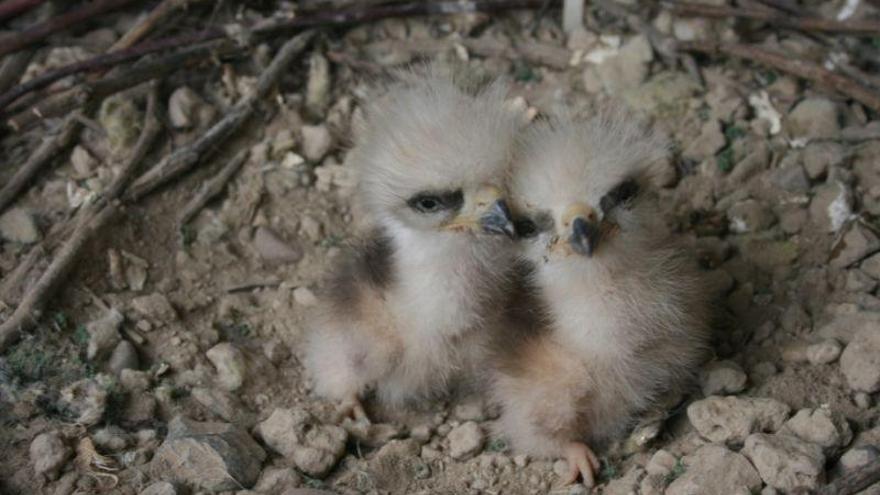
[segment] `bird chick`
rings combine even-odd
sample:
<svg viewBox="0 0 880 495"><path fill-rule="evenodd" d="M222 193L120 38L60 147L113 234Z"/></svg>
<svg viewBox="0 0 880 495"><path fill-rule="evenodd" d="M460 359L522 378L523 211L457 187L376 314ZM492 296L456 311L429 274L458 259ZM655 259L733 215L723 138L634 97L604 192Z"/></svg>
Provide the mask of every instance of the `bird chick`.
<svg viewBox="0 0 880 495"><path fill-rule="evenodd" d="M307 340L304 363L319 395L342 403L342 411L358 418L365 417L361 401L367 392L374 390L379 401L392 406L445 393L450 382L485 353L487 337L480 330L508 283L507 270L515 256L512 224L503 189L520 117L504 105L506 87L500 83L477 85L432 66L422 75L409 74L389 87L386 95L366 107L364 123L348 159L360 176L357 202L376 227L336 274Z"/></svg>
<svg viewBox="0 0 880 495"><path fill-rule="evenodd" d="M708 341L708 309L698 272L658 225L662 222L650 193L651 168L667 153L666 143L622 113L607 112L583 121L562 115L536 125L525 134L513 168L510 191L523 256L533 267L528 279L537 308L530 314L520 310L508 328L520 328L515 339L511 333L498 342L492 374L492 394L503 410L496 426L516 450L536 456L567 458L570 484L580 475L586 485L592 485L600 463L590 447L605 446L620 438L635 421L663 396L685 387L703 357Z"/></svg>

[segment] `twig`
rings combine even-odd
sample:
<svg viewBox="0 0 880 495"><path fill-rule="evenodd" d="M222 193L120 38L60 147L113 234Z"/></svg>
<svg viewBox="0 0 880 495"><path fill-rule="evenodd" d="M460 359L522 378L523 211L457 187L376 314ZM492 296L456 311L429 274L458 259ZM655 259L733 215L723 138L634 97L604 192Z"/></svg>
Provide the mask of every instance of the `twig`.
<svg viewBox="0 0 880 495"><path fill-rule="evenodd" d="M875 460L873 462L844 475L832 483L830 483L819 490L818 495L851 495L859 492L880 481L880 461Z"/></svg>
<svg viewBox="0 0 880 495"><path fill-rule="evenodd" d="M341 26L377 20L385 18L424 15L445 15L475 12L492 12L541 6L544 0L444 0L446 1L397 3L375 7L355 7L333 11L323 11L287 19L272 19L251 28L251 32L259 38L313 27L328 26ZM62 78L84 72L98 71L163 50L224 38L228 35L222 30L214 27L195 33L190 33L139 44L131 48L97 56L87 60L54 69L0 95L0 110L21 96L44 87Z"/></svg>
<svg viewBox="0 0 880 495"><path fill-rule="evenodd" d="M164 0L159 4L149 14L134 26L111 46L107 52L115 52L130 48L140 41L161 22L176 11L185 8L190 4L205 0Z"/></svg>
<svg viewBox="0 0 880 495"><path fill-rule="evenodd" d="M41 245L37 245L29 251L25 258L16 266L14 270L5 275L0 286L0 301L8 305L12 305L18 302L17 294L21 291L22 286L34 267L46 254L45 250Z"/></svg>
<svg viewBox="0 0 880 495"><path fill-rule="evenodd" d="M218 122L193 142L176 150L164 158L155 166L136 180L128 194L128 199L137 200L174 178L189 170L241 127L243 123L251 117L255 110L258 102L265 97L294 57L304 50L314 35L314 31L305 31L285 43L276 55L269 66L260 77L253 93L245 97L238 103Z"/></svg>
<svg viewBox="0 0 880 495"><path fill-rule="evenodd" d="M183 211L178 221L178 230L180 230L195 217L208 202L223 191L227 183L245 163L249 154L247 148L239 152L223 166L216 176L204 183L196 195L183 209Z"/></svg>
<svg viewBox="0 0 880 495"><path fill-rule="evenodd" d="M805 31L814 31L852 35L863 35L872 36L880 34L880 21L869 19L861 19L849 21L840 21L818 17L783 15L769 9L749 9L699 3L681 2L675 1L668 3L673 14L683 16L692 16L721 18L732 17L763 21L781 27Z"/></svg>
<svg viewBox="0 0 880 495"><path fill-rule="evenodd" d="M22 333L32 328L39 319L48 301L68 273L77 257L91 237L113 219L118 211L119 203L118 198L122 193L159 134L161 127L157 116L158 84L153 82L149 97L143 130L132 152L122 167L119 175L113 180L103 198L80 209L75 218L75 229L56 253L50 265L33 286L28 289L21 302L8 320L0 324L0 354L4 351L20 337Z"/></svg>
<svg viewBox="0 0 880 495"><path fill-rule="evenodd" d="M122 8L139 0L98 0L55 17L21 32L0 39L0 56L10 54L29 46L40 42L50 35L101 14Z"/></svg>
<svg viewBox="0 0 880 495"><path fill-rule="evenodd" d="M0 65L0 94L6 91L20 80L32 58L35 53L32 51L24 51L5 57Z"/></svg>
<svg viewBox="0 0 880 495"><path fill-rule="evenodd" d="M13 17L17 16L42 4L46 0L7 0L0 3L0 22Z"/></svg>
<svg viewBox="0 0 880 495"><path fill-rule="evenodd" d="M56 135L46 137L42 143L0 191L0 214L8 207L30 182L54 157L70 146L78 134L82 124L76 118L67 118Z"/></svg>
<svg viewBox="0 0 880 495"><path fill-rule="evenodd" d="M863 104L876 112L880 112L880 94L845 76L832 72L817 64L784 55L753 45L733 43L714 43L702 41L700 42L689 42L680 44L680 48L688 51L712 54L723 54L756 62L835 90L842 94Z"/></svg>

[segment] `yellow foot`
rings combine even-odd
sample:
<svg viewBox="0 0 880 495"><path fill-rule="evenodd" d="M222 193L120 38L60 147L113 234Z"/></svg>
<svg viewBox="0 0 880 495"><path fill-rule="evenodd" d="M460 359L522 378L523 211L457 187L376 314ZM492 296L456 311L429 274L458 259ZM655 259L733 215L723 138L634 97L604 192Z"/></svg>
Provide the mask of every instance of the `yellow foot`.
<svg viewBox="0 0 880 495"><path fill-rule="evenodd" d="M341 402L336 412L337 422L340 422L346 418L350 418L358 422L371 423L360 400L356 395L352 395Z"/></svg>
<svg viewBox="0 0 880 495"><path fill-rule="evenodd" d="M574 484L580 475L585 486L589 488L595 486L595 474L600 470L600 464L598 459L591 449L585 444L580 442L571 442L565 447L564 454L569 466L569 471L568 476L565 481L566 484Z"/></svg>

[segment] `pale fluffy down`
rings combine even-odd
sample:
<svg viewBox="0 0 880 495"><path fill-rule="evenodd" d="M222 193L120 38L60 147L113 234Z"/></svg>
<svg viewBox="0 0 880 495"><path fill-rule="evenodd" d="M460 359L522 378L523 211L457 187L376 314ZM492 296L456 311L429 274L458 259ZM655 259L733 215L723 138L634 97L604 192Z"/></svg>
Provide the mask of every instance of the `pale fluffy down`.
<svg viewBox="0 0 880 495"><path fill-rule="evenodd" d="M574 441L601 446L621 437L641 413L647 412L662 396L685 388L707 351L709 311L704 289L694 262L689 261L660 227L650 190L650 168L667 153L664 141L635 123L624 111L608 111L594 118L579 120L564 116L544 122L525 134L514 168L511 194L521 215L536 219L540 233L521 241L521 253L533 266L532 284L540 308L540 316L508 323L520 337L495 348L492 395L503 408L497 431L511 440L516 451L542 456L561 457L566 444ZM564 242L570 232L564 224L564 213L571 204L583 204L596 209L600 218L618 228L602 238L592 256L551 249L555 242ZM626 179L635 179L640 191L624 205L602 212L601 198Z"/></svg>
<svg viewBox="0 0 880 495"><path fill-rule="evenodd" d="M362 205L376 230L363 245L355 247L347 268L340 268L311 326L303 360L320 396L342 401L374 389L378 398L387 404L401 404L444 393L452 380L471 374L465 371L483 359L486 347L485 322L499 312L499 300L509 282L507 272L516 254L511 239L443 228L450 215L422 215L412 209L410 198L424 191L460 191L463 211L473 210L479 188L502 191L519 122L518 115L504 108L505 85L496 82L478 87L462 83L458 75L431 66L418 73L407 73L366 106L364 126L346 162L359 171L358 205Z"/></svg>

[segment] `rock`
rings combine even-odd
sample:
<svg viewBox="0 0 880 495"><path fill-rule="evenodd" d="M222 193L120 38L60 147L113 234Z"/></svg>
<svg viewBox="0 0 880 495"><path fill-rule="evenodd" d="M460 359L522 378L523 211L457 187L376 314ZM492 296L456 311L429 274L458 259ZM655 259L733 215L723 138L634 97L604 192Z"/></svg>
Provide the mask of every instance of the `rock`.
<svg viewBox="0 0 880 495"><path fill-rule="evenodd" d="M88 426L96 424L102 419L107 405L107 375L99 375L95 378L83 379L73 383L61 390L61 403L65 408L76 416L76 422Z"/></svg>
<svg viewBox="0 0 880 495"><path fill-rule="evenodd" d="M265 227L258 227L254 235L254 247L261 258L265 261L272 264L286 264L296 262L302 257L302 253L290 246L271 230Z"/></svg>
<svg viewBox="0 0 880 495"><path fill-rule="evenodd" d="M150 388L150 374L144 371L140 371L132 369L124 369L119 373L120 383L125 391L132 393L145 391Z"/></svg>
<svg viewBox="0 0 880 495"><path fill-rule="evenodd" d="M837 107L831 100L823 98L809 98L798 103L785 119L785 127L791 139L805 139L810 140L824 138L832 138L838 135L840 128Z"/></svg>
<svg viewBox="0 0 880 495"><path fill-rule="evenodd" d="M311 290L306 287L297 287L293 292L293 296L296 303L302 306L309 307L316 305L318 301L317 298Z"/></svg>
<svg viewBox="0 0 880 495"><path fill-rule="evenodd" d="M880 392L880 332L875 328L864 328L855 337L846 347L840 357L840 368L851 389L868 393Z"/></svg>
<svg viewBox="0 0 880 495"><path fill-rule="evenodd" d="M101 451L119 451L127 447L129 443L129 436L124 430L117 426L108 426L92 432L91 438L95 446Z"/></svg>
<svg viewBox="0 0 880 495"><path fill-rule="evenodd" d="M139 359L136 349L133 344L125 340L121 340L115 347L108 361L107 367L109 371L115 375L119 375L124 369L137 369L139 366Z"/></svg>
<svg viewBox="0 0 880 495"><path fill-rule="evenodd" d="M253 486L260 474L260 468L267 454L243 429L226 423L198 422L177 416L169 424L168 436L156 451L150 465L154 477L167 481L191 484L208 491L236 490Z"/></svg>
<svg viewBox="0 0 880 495"><path fill-rule="evenodd" d="M209 125L214 118L216 112L212 106L206 102L203 98L190 88L185 85L176 89L170 96L168 106L168 115L173 127L183 129L195 127L200 127Z"/></svg>
<svg viewBox="0 0 880 495"><path fill-rule="evenodd" d="M653 474L666 476L673 472L678 461L676 457L666 450L661 449L656 451L644 468L648 474Z"/></svg>
<svg viewBox="0 0 880 495"><path fill-rule="evenodd" d="M771 176L771 180L775 185L784 190L793 193L805 193L809 191L810 187L809 179L801 164L793 163L774 170Z"/></svg>
<svg viewBox="0 0 880 495"><path fill-rule="evenodd" d="M873 329L880 325L880 312L862 311L855 312L836 314L833 318L818 329L818 335L823 338L830 339L834 339L840 342L849 343L861 330Z"/></svg>
<svg viewBox="0 0 880 495"><path fill-rule="evenodd" d="M789 492L806 489L814 491L824 479L824 468L825 458L822 452L822 448L789 435L770 435L762 433L754 433L746 439L742 452L753 464L767 484L777 489Z"/></svg>
<svg viewBox="0 0 880 495"><path fill-rule="evenodd" d="M72 453L71 449L67 447L58 432L46 432L36 436L31 443L29 449L29 454L35 473L39 477L51 480L57 479L62 469Z"/></svg>
<svg viewBox="0 0 880 495"><path fill-rule="evenodd" d="M406 488L415 480L424 479L431 476L431 467L420 456L421 449L419 443L414 440L409 439L405 440L392 440L385 445L370 459L369 470L375 477L378 484L377 488L383 493L409 493L413 491Z"/></svg>
<svg viewBox="0 0 880 495"><path fill-rule="evenodd" d="M708 494L729 495L748 493L752 493L762 487L761 479L758 473L745 457L722 446L709 444L702 446L692 454L683 458L683 463L686 467L685 471L668 486L665 495L697 495Z"/></svg>
<svg viewBox="0 0 880 495"><path fill-rule="evenodd" d="M876 279L880 280L880 253L878 253L865 258L860 265L861 270L868 275Z"/></svg>
<svg viewBox="0 0 880 495"><path fill-rule="evenodd" d="M122 423L128 425L137 425L151 423L155 418L157 400L154 395L146 391L140 391L142 392L129 394L124 407L120 414Z"/></svg>
<svg viewBox="0 0 880 495"><path fill-rule="evenodd" d="M610 94L616 94L624 90L638 87L645 79L648 74L649 64L653 58L653 51L645 35L639 35L632 38L620 48L617 54L606 59L596 66L597 73L606 91Z"/></svg>
<svg viewBox="0 0 880 495"><path fill-rule="evenodd" d="M727 214L731 230L736 233L758 232L771 226L775 220L772 210L766 205L752 199L749 199L735 204L728 209Z"/></svg>
<svg viewBox="0 0 880 495"><path fill-rule="evenodd" d="M704 396L718 395L735 394L744 390L747 379L747 375L736 362L728 361L718 361L709 364L704 370L701 377L701 385Z"/></svg>
<svg viewBox="0 0 880 495"><path fill-rule="evenodd" d="M40 235L33 217L30 213L21 208L11 208L0 216L0 237L7 241L25 244L31 244L36 242L40 239Z"/></svg>
<svg viewBox="0 0 880 495"><path fill-rule="evenodd" d="M456 405L452 412L455 418L461 421L473 421L477 422L484 421L486 417L482 401L477 400L473 400Z"/></svg>
<svg viewBox="0 0 880 495"><path fill-rule="evenodd" d="M194 399L211 412L226 421L242 427L251 428L256 422L256 417L248 411L237 397L218 389L201 387L192 388L192 395Z"/></svg>
<svg viewBox="0 0 880 495"><path fill-rule="evenodd" d="M790 408L785 404L774 399L766 398L742 398L729 396L727 397L711 397L692 403L687 410L688 418L700 435L714 442L724 442L730 444L738 444L743 442L749 434L756 432L774 432L781 428L789 414Z"/></svg>
<svg viewBox="0 0 880 495"><path fill-rule="evenodd" d="M285 467L269 467L263 471L253 490L259 493L270 495L281 495L286 489L300 486L303 483L301 477L294 469Z"/></svg>
<svg viewBox="0 0 880 495"><path fill-rule="evenodd" d="M71 153L70 160L76 174L77 178L82 179L89 178L94 174L94 170L97 165L97 160L92 156L90 152L80 145L76 145Z"/></svg>
<svg viewBox="0 0 880 495"><path fill-rule="evenodd" d="M845 290L852 292L857 292L872 293L877 288L878 284L877 280L860 269L853 268L846 271L846 279Z"/></svg>
<svg viewBox="0 0 880 495"><path fill-rule="evenodd" d="M463 460L471 457L482 451L485 439L485 434L477 423L472 421L468 421L452 429L447 437L449 441L449 453L454 459Z"/></svg>
<svg viewBox="0 0 880 495"><path fill-rule="evenodd" d="M322 118L325 114L330 101L330 92L331 82L329 62L322 54L316 51L311 56L309 60L309 71L306 90L306 110L313 116L317 118Z"/></svg>
<svg viewBox="0 0 880 495"><path fill-rule="evenodd" d="M98 319L87 323L86 328L89 338L86 355L89 360L93 360L104 358L122 340L118 330L124 319L124 315L115 309L110 308L105 315Z"/></svg>
<svg viewBox="0 0 880 495"><path fill-rule="evenodd" d="M696 162L700 162L713 156L725 146L726 140L722 131L721 125L718 120L709 120L703 124L700 135L687 146L682 154L683 158Z"/></svg>
<svg viewBox="0 0 880 495"><path fill-rule="evenodd" d="M163 481L155 482L151 484L146 488L139 493L139 495L177 495L177 491L175 487L171 483Z"/></svg>
<svg viewBox="0 0 880 495"><path fill-rule="evenodd" d="M820 178L826 174L829 169L836 168L842 165L846 159L847 155L847 151L840 143L832 142L819 142L808 144L804 150L802 160L804 168L809 178L815 180Z"/></svg>
<svg viewBox="0 0 880 495"><path fill-rule="evenodd" d="M639 466L633 466L622 476L618 478L610 480L603 491L603 495L628 495L636 493L639 488L640 480L644 477L645 473L644 469Z"/></svg>
<svg viewBox="0 0 880 495"><path fill-rule="evenodd" d="M156 322L161 323L165 323L178 320L177 314L173 307L165 296L159 293L155 293L147 295L135 297L131 302L132 307L140 314L151 319Z"/></svg>
<svg viewBox="0 0 880 495"><path fill-rule="evenodd" d="M880 449L872 444L860 447L856 447L849 450L842 455L839 460L839 467L845 472L849 472L867 465L880 459Z"/></svg>
<svg viewBox="0 0 880 495"><path fill-rule="evenodd" d="M313 162L319 162L329 151L332 145L332 137L328 128L323 125L309 126L311 125L304 125L301 130L302 136L302 153L305 158Z"/></svg>
<svg viewBox="0 0 880 495"><path fill-rule="evenodd" d="M138 108L133 99L124 94L120 93L103 100L99 112L98 119L105 131L111 148L115 154L123 153L131 148L138 138L143 120L142 111Z"/></svg>
<svg viewBox="0 0 880 495"><path fill-rule="evenodd" d="M839 448L844 447L850 443L853 437L853 433L847 421L841 414L832 412L829 408L822 407L815 409L802 409L786 422L779 434L791 434L803 440L821 446L826 455L834 454Z"/></svg>
<svg viewBox="0 0 880 495"><path fill-rule="evenodd" d="M217 371L217 383L225 390L230 391L234 391L238 389L243 385L246 374L247 366L245 357L241 350L229 343L219 343L206 352L207 359L213 364Z"/></svg>
<svg viewBox="0 0 880 495"><path fill-rule="evenodd" d="M877 235L859 222L855 222L833 250L830 259L830 265L834 268L844 268L860 261L868 256L880 250L880 240Z"/></svg>
<svg viewBox="0 0 880 495"><path fill-rule="evenodd" d="M305 410L300 408L284 409L274 409L270 417L257 425L256 431L267 445L293 462L300 470L313 477L324 477L344 454L347 434L342 427L318 424L317 420Z"/></svg>
<svg viewBox="0 0 880 495"><path fill-rule="evenodd" d="M829 364L837 360L843 350L841 346L836 340L828 339L827 340L809 345L806 349L806 357L809 362L814 365Z"/></svg>
<svg viewBox="0 0 880 495"><path fill-rule="evenodd" d="M832 181L816 188L809 206L809 216L812 223L829 232L836 232L852 217L853 197L846 185L836 181Z"/></svg>
<svg viewBox="0 0 880 495"><path fill-rule="evenodd" d="M263 352L267 359L273 364L277 365L287 360L291 355L290 349L285 343L278 339L268 339L263 345Z"/></svg>

